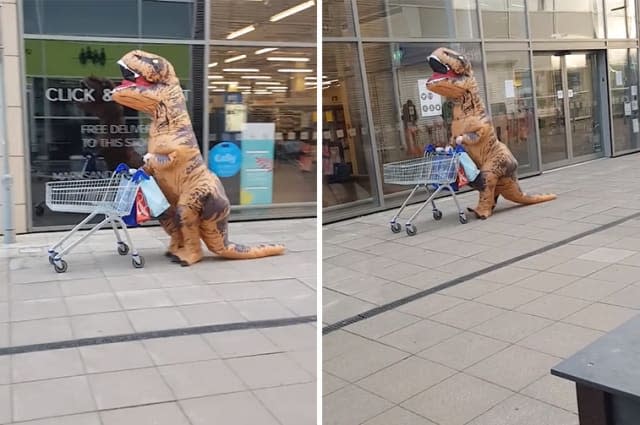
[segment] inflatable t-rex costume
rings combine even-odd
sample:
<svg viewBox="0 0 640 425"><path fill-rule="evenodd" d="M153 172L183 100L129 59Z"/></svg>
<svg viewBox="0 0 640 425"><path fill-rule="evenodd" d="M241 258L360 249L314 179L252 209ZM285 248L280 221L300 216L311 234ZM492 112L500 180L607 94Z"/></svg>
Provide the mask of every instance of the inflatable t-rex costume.
<svg viewBox="0 0 640 425"><path fill-rule="evenodd" d="M491 215L500 195L511 201L522 204L534 204L552 200L556 198L555 194L530 195L523 193L519 185L517 175L518 162L507 146L497 139L494 127L486 112L485 107L479 95L478 86L470 62L461 54L448 48L438 48L427 58L433 73L426 84L429 90L452 100L454 104L453 113L453 121L451 125L452 144L461 143L471 158L479 168L480 173L474 182L469 185L480 192L479 202L475 209L467 208L479 218L486 219Z"/></svg>
<svg viewBox="0 0 640 425"><path fill-rule="evenodd" d="M98 135L96 138L99 142L98 147L98 151L104 158L108 168L111 171L115 170L119 163L124 163L133 168L140 168L143 164L142 156L135 151L133 147L125 144L123 140L130 137L130 134L126 134L114 132L114 129L120 129L120 126L125 124L124 111L122 106L114 102L108 101L104 99L103 94L106 90L112 91L116 86L109 79L91 76L81 80L81 87L93 90L94 97L95 101L80 101L76 103L83 111L99 118L101 125L106 126L106 133Z"/></svg>
<svg viewBox="0 0 640 425"><path fill-rule="evenodd" d="M170 62L159 56L139 50L135 50L126 54L118 63L124 78L122 84L116 87L113 94L113 101L150 115L153 119L149 129L148 152L144 157L145 163L144 170L154 177L172 207L159 221L171 237L168 255L185 267L201 260L203 255L200 239L204 241L209 250L225 258L238 259L256 258L282 254L285 246L270 244L250 247L228 242L228 218L230 211L230 204L220 179L206 167L199 149L186 106L186 101L174 69Z"/></svg>

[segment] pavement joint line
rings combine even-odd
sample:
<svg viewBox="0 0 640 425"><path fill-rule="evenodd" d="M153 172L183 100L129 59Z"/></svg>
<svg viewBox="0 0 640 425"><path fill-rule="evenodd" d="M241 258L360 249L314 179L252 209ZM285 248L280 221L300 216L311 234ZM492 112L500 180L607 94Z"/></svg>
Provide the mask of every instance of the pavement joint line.
<svg viewBox="0 0 640 425"><path fill-rule="evenodd" d="M192 335L254 329L261 329L290 326L317 322L317 315L307 316L291 317L256 321L238 322L162 330L106 336L93 337L36 344L6 347L0 348L0 356L70 348L74 348L123 342L130 342L143 340Z"/></svg>
<svg viewBox="0 0 640 425"><path fill-rule="evenodd" d="M630 215L619 218L613 221L544 246L532 251L520 255L453 279L438 285L376 307L326 326L322 330L322 334L325 335L341 329L347 326L373 317L401 306L465 282L478 277L513 264L525 259L538 255L580 239L600 232L619 225L625 222L636 218L640 218L640 211Z"/></svg>

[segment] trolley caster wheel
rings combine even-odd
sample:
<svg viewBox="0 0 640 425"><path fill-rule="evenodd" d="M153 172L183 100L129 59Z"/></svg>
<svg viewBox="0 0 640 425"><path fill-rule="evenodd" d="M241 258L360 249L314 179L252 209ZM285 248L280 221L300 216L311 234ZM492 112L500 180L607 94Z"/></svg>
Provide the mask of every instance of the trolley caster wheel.
<svg viewBox="0 0 640 425"><path fill-rule="evenodd" d="M392 232L395 233L399 233L401 230L401 225L398 223L396 222L392 222L390 226Z"/></svg>
<svg viewBox="0 0 640 425"><path fill-rule="evenodd" d="M438 220L442 219L443 215L442 211L438 210L433 210L433 216L434 220L438 221Z"/></svg>
<svg viewBox="0 0 640 425"><path fill-rule="evenodd" d="M417 230L415 226L413 225L407 225L405 230L406 230L407 235L412 236L416 235L417 234Z"/></svg>
<svg viewBox="0 0 640 425"><path fill-rule="evenodd" d="M140 256L135 256L137 257L132 257L132 264L134 268L143 268L145 263L144 257Z"/></svg>
<svg viewBox="0 0 640 425"><path fill-rule="evenodd" d="M459 215L459 222L462 224L466 224L468 221L466 215L463 213Z"/></svg>
<svg viewBox="0 0 640 425"><path fill-rule="evenodd" d="M53 263L54 269L57 273L63 273L67 271L68 266L65 260L59 260L59 265L55 262Z"/></svg>
<svg viewBox="0 0 640 425"><path fill-rule="evenodd" d="M56 252L50 252L49 255L48 260L51 265L54 265L54 259L57 254L58 256L58 253Z"/></svg>
<svg viewBox="0 0 640 425"><path fill-rule="evenodd" d="M123 256L128 254L130 250L128 245L125 243L119 243L117 249L118 253Z"/></svg>

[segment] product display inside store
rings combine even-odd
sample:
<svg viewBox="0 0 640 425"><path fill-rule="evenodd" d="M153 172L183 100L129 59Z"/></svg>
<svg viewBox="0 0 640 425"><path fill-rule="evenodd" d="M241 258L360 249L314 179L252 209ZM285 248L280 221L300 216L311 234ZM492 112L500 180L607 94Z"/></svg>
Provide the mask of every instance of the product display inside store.
<svg viewBox="0 0 640 425"><path fill-rule="evenodd" d="M232 204L247 205L305 202L315 202L316 151L317 147L316 120L316 65L315 48L253 47L213 48L208 65L209 121L209 164L211 169L222 177ZM254 130L261 133L259 142L246 140L247 134ZM247 150L248 143L265 153L253 155ZM241 164L235 170L227 165L232 162Z"/></svg>

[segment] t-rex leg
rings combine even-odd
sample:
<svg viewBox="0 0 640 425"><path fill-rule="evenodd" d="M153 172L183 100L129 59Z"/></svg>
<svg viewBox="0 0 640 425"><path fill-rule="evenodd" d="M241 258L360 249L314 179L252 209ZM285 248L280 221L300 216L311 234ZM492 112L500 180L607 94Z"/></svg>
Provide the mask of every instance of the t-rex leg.
<svg viewBox="0 0 640 425"><path fill-rule="evenodd" d="M170 237L170 243L167 252L164 254L169 257L173 257L183 245L183 238L178 225L179 224L176 220L176 208L172 206L160 216L158 220L165 231Z"/></svg>
<svg viewBox="0 0 640 425"><path fill-rule="evenodd" d="M483 187L479 189L480 195L478 204L475 209L468 208L469 211L474 212L477 217L481 219L486 219L492 214L496 201L495 191L497 182L497 178L495 174L487 171L482 171Z"/></svg>
<svg viewBox="0 0 640 425"><path fill-rule="evenodd" d="M181 265L186 266L193 264L201 260L203 256L200 240L200 219L198 211L186 205L179 204L176 213L176 218L183 241L183 246L176 251L175 256L175 261L180 263Z"/></svg>

